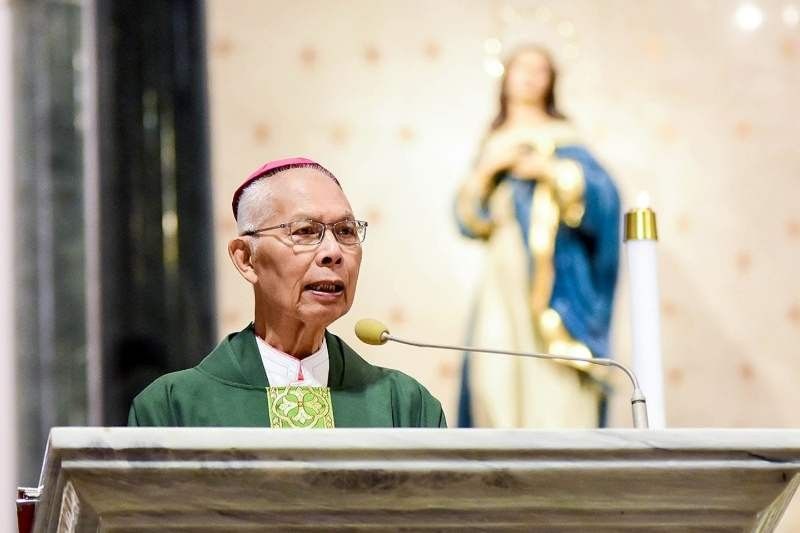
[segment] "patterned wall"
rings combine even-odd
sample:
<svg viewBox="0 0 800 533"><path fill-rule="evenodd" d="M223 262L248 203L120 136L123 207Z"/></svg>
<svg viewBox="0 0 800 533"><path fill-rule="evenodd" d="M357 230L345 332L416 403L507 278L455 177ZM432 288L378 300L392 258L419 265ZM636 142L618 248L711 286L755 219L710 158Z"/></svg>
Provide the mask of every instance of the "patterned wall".
<svg viewBox="0 0 800 533"><path fill-rule="evenodd" d="M662 2L626 3L545 2L531 3L452 3L296 2L209 2L212 119L221 331L227 331L249 320L248 289L229 266L223 244L233 232L228 198L242 177L264 160L288 154L310 154L339 174L358 214L371 222L357 304L335 329L351 339L350 326L358 316L382 316L397 332L454 342L462 337L465 313L480 270L480 248L459 239L450 216L453 191L466 172L494 105L495 81L490 75L497 37L507 47L529 38L553 48L562 68L561 102L615 176L626 200L642 189L650 192L659 215L665 361L671 425L793 426L800 420L787 398L800 368L796 345L800 337L800 283L791 272L800 255L800 217L793 192L800 181L800 158L794 146L799 132L797 91L800 87L800 27L781 2L762 3L762 25L751 31L742 30L731 2L684 2L679 10ZM399 365L424 379L452 410L457 360L444 357L435 361L398 348L363 349L372 360ZM617 353L627 359L627 294L623 276L617 312Z"/></svg>
<svg viewBox="0 0 800 533"><path fill-rule="evenodd" d="M517 42L533 41L551 47L562 71L560 93L563 107L618 182L627 206L641 189L649 192L659 217L661 240L659 246L668 423L673 426L799 426L800 282L795 272L800 258L800 212L796 206L800 181L800 120L800 3L769 1L686 0L681 2L608 0L513 2L310 0L293 2L210 0L208 17L220 333L239 328L251 318L250 292L230 265L224 247L234 230L228 199L240 180L265 159L304 153L323 162L340 177L358 215L370 221L358 296L351 313L332 327L374 363L397 367L419 378L444 404L450 421L455 419L459 355L426 353L399 346L363 347L350 331L357 318L368 316L384 319L396 334L454 343L463 338L467 311L481 270L481 247L459 238L450 214L454 190L467 171L496 104L497 58ZM615 322L615 347L619 360L629 361L628 293L623 270ZM621 380L612 423L629 426L626 384Z"/></svg>
<svg viewBox="0 0 800 533"><path fill-rule="evenodd" d="M800 87L800 6L780 1L741 3L718 0L673 2L581 1L501 2L237 1L211 0L208 7L219 314L220 336L249 322L252 311L248 288L231 267L224 247L234 230L228 199L242 178L266 159L304 153L324 163L340 177L358 215L370 221L358 296L351 312L332 327L372 362L402 369L420 379L444 404L450 421L455 419L459 355L425 353L401 346L367 347L355 340L351 327L360 316L383 318L397 334L446 342L460 342L474 288L481 273L481 247L459 238L451 217L452 196L469 167L495 105L497 57L518 42L535 41L551 48L561 67L560 97L564 108L616 179L628 204L641 189L649 191L659 217L661 240L659 247L668 423L673 426L799 426L800 389L795 386L800 370L800 282L794 272L800 258L800 212L795 205L800 177L798 91ZM623 270L615 322L615 346L620 360L629 360L628 293ZM628 426L625 383L621 381L612 421L615 425Z"/></svg>

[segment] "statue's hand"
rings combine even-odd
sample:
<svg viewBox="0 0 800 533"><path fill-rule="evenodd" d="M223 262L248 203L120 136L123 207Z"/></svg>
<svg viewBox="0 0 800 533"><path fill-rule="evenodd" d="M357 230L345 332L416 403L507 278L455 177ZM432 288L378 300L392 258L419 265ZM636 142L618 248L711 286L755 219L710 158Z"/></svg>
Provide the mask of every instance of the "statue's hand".
<svg viewBox="0 0 800 533"><path fill-rule="evenodd" d="M479 166L487 173L494 174L508 169L512 167L518 159L521 154L517 145L511 146L496 144L487 147L482 154L480 159Z"/></svg>
<svg viewBox="0 0 800 533"><path fill-rule="evenodd" d="M511 168L512 173L517 177L522 179L537 180L549 180L550 174L550 158L546 157L535 151L531 151L519 158Z"/></svg>
<svg viewBox="0 0 800 533"><path fill-rule="evenodd" d="M489 197L497 183L496 179L497 175L511 168L516 162L519 157L519 151L517 147L513 146L508 146L494 142L485 147L483 151L473 175L474 186L480 198L485 199Z"/></svg>

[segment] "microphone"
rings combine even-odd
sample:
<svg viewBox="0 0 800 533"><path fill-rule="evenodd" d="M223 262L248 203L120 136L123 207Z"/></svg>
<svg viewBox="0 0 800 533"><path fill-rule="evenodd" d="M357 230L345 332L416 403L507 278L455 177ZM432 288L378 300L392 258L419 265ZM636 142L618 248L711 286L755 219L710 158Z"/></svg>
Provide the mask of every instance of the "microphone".
<svg viewBox="0 0 800 533"><path fill-rule="evenodd" d="M638 380L633 372L625 366L611 359L599 358L586 358L567 356L488 349L481 348L423 343L406 340L392 335L384 324L374 319L360 319L355 326L356 336L364 343L372 345L382 345L390 341L417 347L443 349L467 352L474 352L555 360L580 361L608 367L615 367L623 371L631 381L633 388L631 399L633 423L635 429L648 429L648 421L646 399L639 386Z"/></svg>

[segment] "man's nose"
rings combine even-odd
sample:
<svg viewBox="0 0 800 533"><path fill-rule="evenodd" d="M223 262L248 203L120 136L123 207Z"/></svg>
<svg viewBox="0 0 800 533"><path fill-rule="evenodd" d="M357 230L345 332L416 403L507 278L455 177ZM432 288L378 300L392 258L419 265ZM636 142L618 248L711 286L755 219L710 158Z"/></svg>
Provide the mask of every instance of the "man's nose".
<svg viewBox="0 0 800 533"><path fill-rule="evenodd" d="M343 256L340 243L336 240L332 230L328 229L325 233L317 251L317 263L321 266L329 266L338 265L343 262Z"/></svg>

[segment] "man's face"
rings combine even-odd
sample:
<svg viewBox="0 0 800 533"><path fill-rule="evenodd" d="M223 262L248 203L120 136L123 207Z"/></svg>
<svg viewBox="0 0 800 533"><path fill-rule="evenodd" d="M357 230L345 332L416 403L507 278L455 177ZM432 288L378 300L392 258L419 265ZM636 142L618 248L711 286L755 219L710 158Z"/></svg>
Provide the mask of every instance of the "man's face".
<svg viewBox="0 0 800 533"><path fill-rule="evenodd" d="M362 254L361 244L349 245L340 244L334 237L332 229L328 226L320 245L299 245L292 242L284 228L262 232L256 237L252 265L257 276L255 286L256 298L265 303L270 312L279 311L282 315L295 318L308 325L326 327L349 310L353 302ZM329 224L353 217L350 205L341 188L328 176L313 168L296 168L281 172L265 179L271 180L272 202L273 212L264 220L259 221L258 227L266 227L299 220L310 219Z"/></svg>

